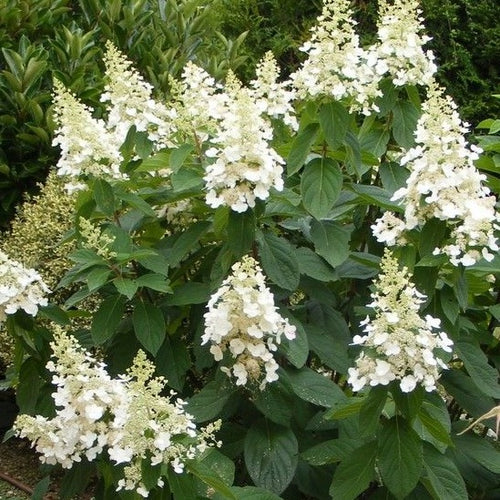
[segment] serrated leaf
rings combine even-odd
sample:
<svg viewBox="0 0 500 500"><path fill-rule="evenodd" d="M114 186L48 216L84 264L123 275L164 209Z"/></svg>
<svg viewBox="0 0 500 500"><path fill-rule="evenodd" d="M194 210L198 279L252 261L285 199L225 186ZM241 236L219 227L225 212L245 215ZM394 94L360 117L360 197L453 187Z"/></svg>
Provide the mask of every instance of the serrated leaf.
<svg viewBox="0 0 500 500"><path fill-rule="evenodd" d="M111 272L109 268L96 268L91 271L87 276L87 284L89 291L95 291L106 283Z"/></svg>
<svg viewBox="0 0 500 500"><path fill-rule="evenodd" d="M462 360L470 376L479 389L486 395L496 398L500 398L500 386L498 382L498 371L489 364L487 355L481 349L478 343L471 341L461 340L455 343L455 349L458 355Z"/></svg>
<svg viewBox="0 0 500 500"><path fill-rule="evenodd" d="M465 484L459 471L453 461L445 455L443 455L433 448L427 445L424 449L423 461L425 472L425 476L422 481L427 490L429 491L435 500L439 500L443 499L450 500L466 500L469 498Z"/></svg>
<svg viewBox="0 0 500 500"><path fill-rule="evenodd" d="M274 283L284 289L292 291L296 289L299 283L300 274L297 259L294 252L294 247L286 240L271 233L264 233L259 231L257 234L257 241L259 248L259 254L264 272Z"/></svg>
<svg viewBox="0 0 500 500"><path fill-rule="evenodd" d="M172 150L170 154L169 165L173 172L177 172L184 163L186 159L193 150L194 149L192 144L183 144L176 149Z"/></svg>
<svg viewBox="0 0 500 500"><path fill-rule="evenodd" d="M500 474L500 457L498 448L487 439L473 433L469 433L458 436L454 436L453 440L456 446L463 453L482 465L484 467L494 473Z"/></svg>
<svg viewBox="0 0 500 500"><path fill-rule="evenodd" d="M143 160L137 169L137 171L146 171L151 172L170 167L170 151L159 151L153 155Z"/></svg>
<svg viewBox="0 0 500 500"><path fill-rule="evenodd" d="M292 146L287 159L287 172L288 176L291 176L299 170L304 164L319 131L319 123L309 123L303 130L299 131L292 144Z"/></svg>
<svg viewBox="0 0 500 500"><path fill-rule="evenodd" d="M236 496L231 491L229 486L220 475L215 472L213 467L211 467L203 462L189 461L186 465L187 470L214 490L222 494L229 500L238 500Z"/></svg>
<svg viewBox="0 0 500 500"><path fill-rule="evenodd" d="M130 301L138 290L138 286L135 280L121 277L113 279L113 284L119 293L126 296Z"/></svg>
<svg viewBox="0 0 500 500"><path fill-rule="evenodd" d="M164 275L160 274L153 273L150 273L139 276L135 281L138 287L145 287L161 292L167 293L171 293L172 291L169 285L169 281Z"/></svg>
<svg viewBox="0 0 500 500"><path fill-rule="evenodd" d="M162 311L152 303L146 302L140 300L136 302L132 318L135 335L143 347L149 352L155 356L163 343L166 335L166 326L164 317Z"/></svg>
<svg viewBox="0 0 500 500"><path fill-rule="evenodd" d="M111 185L102 178L96 178L93 184L93 196L96 203L97 207L103 214L111 217L114 213L115 201L113 189Z"/></svg>
<svg viewBox="0 0 500 500"><path fill-rule="evenodd" d="M286 427L290 426L290 422L293 415L293 398L282 383L279 380L271 384L267 384L265 388L257 393L254 398L254 404L265 417L275 423Z"/></svg>
<svg viewBox="0 0 500 500"><path fill-rule="evenodd" d="M344 401L346 397L342 391L333 381L326 377L307 367L298 370L290 369L286 370L287 379L290 384L293 391L299 398L317 405L325 407L331 407Z"/></svg>
<svg viewBox="0 0 500 500"><path fill-rule="evenodd" d="M298 462L298 442L292 430L265 420L261 420L252 424L245 438L244 449L245 464L249 474L256 486L264 488L278 494L285 490L293 478Z"/></svg>
<svg viewBox="0 0 500 500"><path fill-rule="evenodd" d="M349 114L345 106L337 102L334 101L321 105L318 114L319 122L327 142L332 149L337 149L342 145L349 126L350 118Z"/></svg>
<svg viewBox="0 0 500 500"><path fill-rule="evenodd" d="M208 229L211 223L203 221L192 225L179 236L166 255L170 266L174 267L178 265L185 256L196 248L199 240Z"/></svg>
<svg viewBox="0 0 500 500"><path fill-rule="evenodd" d="M335 471L330 489L330 494L332 498L346 500L355 500L362 492L366 490L375 476L375 463L377 452L377 447L375 442L370 442L352 451L348 457L341 462Z"/></svg>
<svg viewBox="0 0 500 500"><path fill-rule="evenodd" d="M360 443L358 439L346 438L341 439L335 439L324 441L312 447L301 453L301 458L305 460L312 465L317 466L338 462L348 458L355 449L359 447Z"/></svg>
<svg viewBox="0 0 500 500"><path fill-rule="evenodd" d="M233 389L229 386L225 386L219 381L211 381L205 385L202 389L188 400L187 408L187 412L194 416L195 421L199 423L214 419L217 417L233 392Z"/></svg>
<svg viewBox="0 0 500 500"><path fill-rule="evenodd" d="M410 173L408 169L396 163L382 163L379 168L379 172L382 182L383 187L388 191L391 195L399 189L405 186Z"/></svg>
<svg viewBox="0 0 500 500"><path fill-rule="evenodd" d="M296 318L290 314L282 313L296 329L296 335L294 339L290 340L283 337L281 347L286 354L288 360L297 368L301 368L307 360L309 353L309 347L307 335L301 322Z"/></svg>
<svg viewBox="0 0 500 500"><path fill-rule="evenodd" d="M398 101L393 109L393 126L392 130L394 138L401 147L408 149L414 146L415 142L414 134L419 116L419 111L414 105L406 101Z"/></svg>
<svg viewBox="0 0 500 500"><path fill-rule="evenodd" d="M331 281L335 281L337 278L335 271L318 255L313 251L306 247L300 247L295 252L298 261L300 273L308 276L320 281L326 282Z"/></svg>
<svg viewBox="0 0 500 500"><path fill-rule="evenodd" d="M182 391L187 373L191 366L191 359L185 341L166 335L165 339L156 356L156 366L158 373L166 377L169 386L178 391Z"/></svg>
<svg viewBox="0 0 500 500"><path fill-rule="evenodd" d="M184 305L201 304L208 301L210 294L210 288L208 283L188 282L179 286L173 290L173 294L166 297L166 303L169 305L183 306Z"/></svg>
<svg viewBox="0 0 500 500"><path fill-rule="evenodd" d="M350 235L348 231L339 224L332 221L321 221L313 220L311 224L310 236L317 253L327 261L331 266L335 267L345 261L349 255L349 239Z"/></svg>
<svg viewBox="0 0 500 500"><path fill-rule="evenodd" d="M364 436L365 435L369 435L375 433L379 425L381 415L387 399L387 388L383 387L373 387L363 402L363 404L360 410L359 419L360 428Z"/></svg>
<svg viewBox="0 0 500 500"><path fill-rule="evenodd" d="M126 299L123 295L119 295L117 294L105 299L101 304L98 310L94 315L91 328L92 338L97 345L101 344L112 337L116 331L125 311Z"/></svg>
<svg viewBox="0 0 500 500"><path fill-rule="evenodd" d="M416 486L421 475L423 464L423 458L422 443L419 437L413 429L409 426L405 420L399 417L395 417L385 422L378 437L378 458L381 475L384 483L391 492L396 498L401 499L408 495Z"/></svg>
<svg viewBox="0 0 500 500"><path fill-rule="evenodd" d="M333 159L323 157L311 160L306 166L301 178L301 191L304 208L317 219L326 217L339 197L342 186L343 178L342 173L337 163Z"/></svg>
<svg viewBox="0 0 500 500"><path fill-rule="evenodd" d="M281 500L281 497L273 493L262 488L255 487L251 486L246 486L244 487L231 487L230 490L236 497L239 500ZM225 500L226 497L220 495L216 493L213 500Z"/></svg>
<svg viewBox="0 0 500 500"><path fill-rule="evenodd" d="M256 224L254 211L250 209L243 213L238 213L230 210L227 227L227 242L229 247L236 257L239 258L243 255L251 250L255 238Z"/></svg>

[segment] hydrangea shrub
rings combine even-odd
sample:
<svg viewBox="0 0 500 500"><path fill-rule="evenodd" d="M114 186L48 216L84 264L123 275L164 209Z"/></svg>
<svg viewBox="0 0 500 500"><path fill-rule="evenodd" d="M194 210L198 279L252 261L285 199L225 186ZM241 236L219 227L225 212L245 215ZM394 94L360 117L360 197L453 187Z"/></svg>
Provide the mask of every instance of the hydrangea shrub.
<svg viewBox="0 0 500 500"><path fill-rule="evenodd" d="M61 277L56 289L72 292L48 303L36 294L36 310L4 305L6 326L18 345L9 380L16 386L21 413L14 432L31 440L44 462L69 468L63 496L68 497L96 473L98 498L293 498L465 498L499 491L498 452L491 442L498 413L498 293L494 287L500 271L497 242L499 222L495 194L475 165L482 151L469 143L455 105L433 78L436 68L416 1L381 2L378 40L370 46L361 46L349 2L325 0L322 13L303 48L306 60L285 82L271 53L265 55L248 87L230 73L220 82L190 62L178 80L171 80L171 96L162 101L152 98L152 88L110 42L105 57L108 82L101 100L107 109L100 118L59 83L54 84L56 139L62 153L55 169L74 201L71 227L56 244L71 242L70 267ZM87 318L75 327L74 316Z"/></svg>

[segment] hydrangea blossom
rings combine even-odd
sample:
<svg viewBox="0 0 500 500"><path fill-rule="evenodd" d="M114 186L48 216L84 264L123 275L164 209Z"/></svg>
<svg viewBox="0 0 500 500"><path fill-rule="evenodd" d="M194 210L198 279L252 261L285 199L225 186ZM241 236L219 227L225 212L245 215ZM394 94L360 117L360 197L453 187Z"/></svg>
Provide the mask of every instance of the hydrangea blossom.
<svg viewBox="0 0 500 500"><path fill-rule="evenodd" d="M58 175L76 178L81 176L94 175L92 176L120 179L126 177L120 171L120 165L123 159L119 150L122 142L117 136L109 131L104 120L93 118L91 109L82 103L58 81L54 80L54 112L55 120L58 126L56 130L53 144L61 147L61 154L57 164Z"/></svg>
<svg viewBox="0 0 500 500"><path fill-rule="evenodd" d="M282 177L284 160L269 144L273 134L270 124L261 114L261 110L256 104L250 91L242 86L231 73L226 83L226 92L228 96L227 109L223 119L220 123L216 135L211 138L212 147L206 151L206 156L216 160L207 166L204 178L207 190L206 199L207 204L214 208L225 205L238 212L244 212L250 207L254 207L256 198L266 200L272 187L279 191L283 189Z"/></svg>
<svg viewBox="0 0 500 500"><path fill-rule="evenodd" d="M487 187L482 184L486 177L478 172L473 163L478 157L479 149L472 145L468 145L464 137L468 126L461 121L454 102L438 86L434 85L429 88L427 101L423 103L423 113L418 122L415 135L417 145L408 151L401 160L401 165L407 165L410 171L406 186L394 193L392 200L401 200L405 207L403 224L396 222L394 214L387 212L371 227L378 240L389 244L400 243L399 237L404 231L423 226L427 220L434 218L446 221L451 228L450 241L442 248L436 248L434 254L446 253L454 265L462 264L466 266L472 265L482 257L490 261L499 248L494 233L498 228L499 216L495 209L496 200Z"/></svg>
<svg viewBox="0 0 500 500"><path fill-rule="evenodd" d="M277 369L279 367L273 355L281 341L283 335L290 340L295 338L295 327L279 314L275 305L273 295L265 284L265 278L260 267L253 257L247 256L232 266L232 273L211 297L208 303L208 310L205 314L205 329L202 339L202 344L211 343L210 351L217 362L223 360L230 365L220 368L229 376L236 378L236 385L244 386L253 382L260 381L259 389L263 389L267 384L278 379Z"/></svg>
<svg viewBox="0 0 500 500"><path fill-rule="evenodd" d="M33 316L37 314L39 306L46 306L48 302L46 296L51 292L37 271L24 267L21 263L10 258L7 254L0 250L0 323L5 321L7 315L13 314L21 309Z"/></svg>
<svg viewBox="0 0 500 500"><path fill-rule="evenodd" d="M379 74L389 73L396 86L423 84L428 86L433 80L433 76L437 70L432 51L424 51L423 46L432 39L424 34L423 20L420 16L421 11L417 0L379 0L378 15L378 43L371 49L376 55L378 62L376 67Z"/></svg>
<svg viewBox="0 0 500 500"><path fill-rule="evenodd" d="M169 118L166 107L152 98L152 85L144 81L143 77L131 67L132 64L109 40L106 44L106 51L104 57L106 82L105 91L101 96L100 100L109 104L106 125L108 131L114 134L118 142L123 143L131 126L134 125L138 131L146 131L149 138L157 148L161 145L167 145L170 132Z"/></svg>
<svg viewBox="0 0 500 500"><path fill-rule="evenodd" d="M124 463L124 478L119 480L117 490L133 490L145 497L150 493L142 481L141 468L143 461L147 460L150 465L163 464L170 465L178 474L183 471L185 461L196 457L213 444L213 433L217 427L216 423L198 432L191 416L183 411L184 402L180 399L173 400L175 393L171 391L170 398L160 395L166 381L161 377L153 378L154 366L142 351L138 353L132 366L125 375L112 379L106 371L105 366L82 348L75 339L57 328L51 346L54 358L46 366L53 374L52 382L56 387L53 397L56 407L56 416L50 419L42 416L19 415L14 426L17 434L32 441L43 463L60 464L65 468L69 468L84 457L91 461L106 450L111 460L118 464ZM161 475L156 484L161 487L164 483Z"/></svg>
<svg viewBox="0 0 500 500"><path fill-rule="evenodd" d="M436 389L436 382L439 377L439 369L447 368L436 349L451 352L452 342L445 333L439 330L440 320L429 315L422 318L419 314L420 305L425 301L425 296L418 292L411 280L411 276L406 268L399 269L397 259L386 249L380 266L381 272L374 284L375 291L371 296L373 300L368 306L374 310L375 318L368 317L361 323L365 335L355 335L352 343L362 346L363 350L356 360L355 366L348 369L348 383L352 385L354 391L359 391L366 386L386 385L397 379L401 390L407 393L412 391L420 384L429 392Z"/></svg>
<svg viewBox="0 0 500 500"><path fill-rule="evenodd" d="M355 31L356 22L353 18L349 0L325 0L322 13L317 19L317 23L312 29L311 39L302 46L301 50L309 55L297 72L290 76L299 98L322 96L330 96L338 100L347 99L352 110L361 110L365 115L378 110L373 101L381 92L379 88L380 74L385 72L377 68L377 54L363 49L359 43L359 37Z"/></svg>

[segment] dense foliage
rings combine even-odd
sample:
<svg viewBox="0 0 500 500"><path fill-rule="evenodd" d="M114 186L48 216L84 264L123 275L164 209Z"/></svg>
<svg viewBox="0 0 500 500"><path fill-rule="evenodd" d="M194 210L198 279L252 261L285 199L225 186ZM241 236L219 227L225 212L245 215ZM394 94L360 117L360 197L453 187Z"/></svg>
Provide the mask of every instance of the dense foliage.
<svg viewBox="0 0 500 500"><path fill-rule="evenodd" d="M468 131L453 101L435 79L437 69L415 0L380 0L376 38L360 37L348 0L327 0L302 50L305 59L285 80L271 52L258 61L253 79L243 84L232 71L220 80L189 60L169 85L169 98L154 93L146 69L140 74L114 39L102 44L102 86L77 96L61 71L51 99L58 158L39 195L24 203L0 242L0 335L8 368L3 385L15 387L20 413L12 431L32 441L49 473L61 466L65 471L61 498L70 498L95 479L97 498L251 499L266 500L385 498L479 499L499 497L500 471L495 439L500 421L499 342L499 122L493 118L481 123L480 149L467 140ZM42 496L48 477L37 488Z"/></svg>

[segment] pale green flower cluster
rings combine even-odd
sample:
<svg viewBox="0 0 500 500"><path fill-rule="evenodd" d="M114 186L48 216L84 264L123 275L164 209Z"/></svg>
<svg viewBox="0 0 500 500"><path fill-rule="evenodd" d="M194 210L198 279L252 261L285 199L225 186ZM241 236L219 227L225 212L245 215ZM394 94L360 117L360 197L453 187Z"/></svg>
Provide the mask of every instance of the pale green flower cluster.
<svg viewBox="0 0 500 500"><path fill-rule="evenodd" d="M411 171L405 187L395 192L392 200L401 200L405 207L404 220L398 219L394 214L387 212L372 226L373 232L379 241L392 245L401 241L404 231L423 226L427 220L434 218L446 221L451 229L449 243L442 248L436 248L435 254L443 253L448 255L452 264L470 266L482 258L490 261L499 249L495 235L495 230L499 229L500 218L495 208L496 199L482 183L486 177L479 173L474 164L480 150L466 141L467 125L462 122L452 99L444 94L443 90L434 84L429 88L427 100L422 105L423 113L417 124L415 135L417 145L406 152L400 162Z"/></svg>
<svg viewBox="0 0 500 500"><path fill-rule="evenodd" d="M236 377L236 385L244 386L253 382L260 382L259 387L262 391L268 383L278 380L277 371L279 367L273 355L283 336L290 340L294 339L296 334L295 327L279 314L274 302L274 296L265 284L265 278L260 267L253 257L247 256L232 266L232 273L211 297L208 303L208 310L205 314L205 330L202 336L202 344L211 343L210 351L216 361L224 360L226 365L221 368L228 376Z"/></svg>
<svg viewBox="0 0 500 500"><path fill-rule="evenodd" d="M103 232L101 228L93 224L90 220L80 217L78 224L80 233L82 240L82 247L92 250L105 259L113 259L117 254L110 249L110 245L115 241L115 237Z"/></svg>
<svg viewBox="0 0 500 500"><path fill-rule="evenodd" d="M163 464L172 467L175 472L182 473L187 460L194 459L215 443L213 433L218 429L218 422L198 432L191 416L184 411L184 402L176 397L172 390L169 397L161 395L166 382L162 377L153 377L155 367L140 350L127 374L112 379L106 371L106 367L80 346L77 340L56 327L52 344L53 358L46 366L53 374L52 382L57 387L53 395L57 413L52 419L40 416L20 415L13 426L18 435L31 441L41 455L40 460L45 463L54 464L59 463L65 468L69 468L84 457L91 462L106 451L110 459L117 464L124 463L124 477L118 481L117 490L134 490L144 497L148 497L149 491L142 481L142 467ZM157 481L159 488L164 485L164 472Z"/></svg>
<svg viewBox="0 0 500 500"><path fill-rule="evenodd" d="M374 284L375 290L371 296L373 300L368 306L374 310L375 318L367 317L361 324L366 335L356 335L353 339L353 344L362 346L363 350L356 360L356 366L348 369L348 383L352 386L354 391L359 391L366 386L386 385L398 379L401 390L407 393L413 391L419 384L429 392L436 389L436 383L439 377L439 370L447 368L437 350L451 352L452 342L444 332L439 331L440 320L428 315L423 318L419 315L419 310L426 297L419 292L411 281L411 275L406 268L399 270L398 261L387 248L380 264L381 271Z"/></svg>

